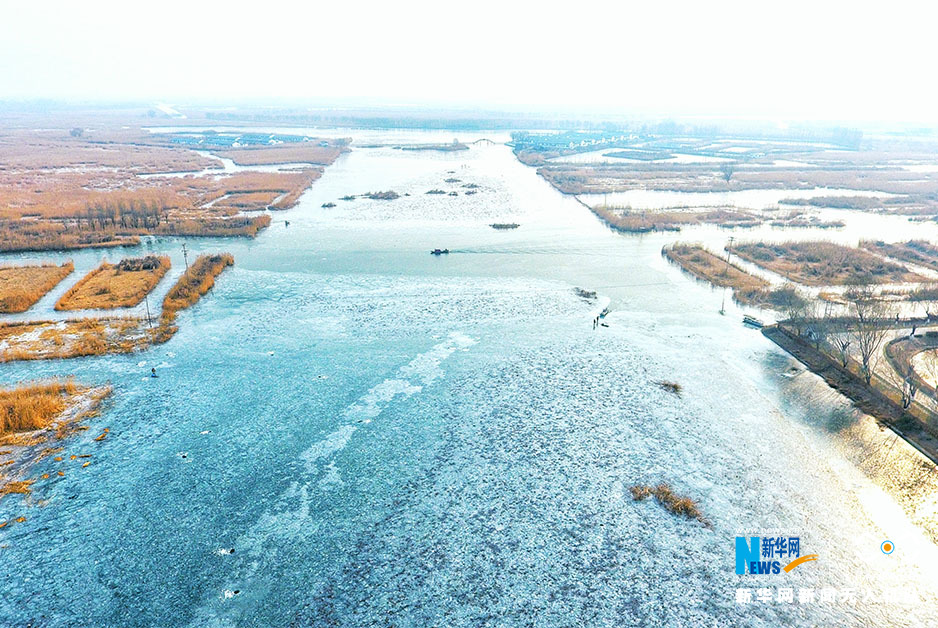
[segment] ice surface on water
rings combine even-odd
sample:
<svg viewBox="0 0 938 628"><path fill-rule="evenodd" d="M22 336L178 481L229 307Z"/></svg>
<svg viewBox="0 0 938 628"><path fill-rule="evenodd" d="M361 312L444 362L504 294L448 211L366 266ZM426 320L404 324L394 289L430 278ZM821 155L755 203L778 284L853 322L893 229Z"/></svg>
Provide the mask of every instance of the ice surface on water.
<svg viewBox="0 0 938 628"><path fill-rule="evenodd" d="M180 315L180 331L169 343L146 354L2 365L7 381L73 373L81 380L114 382L115 396L90 430L69 443L65 453L93 453L95 465L33 488L41 509L9 496L0 501L0 520L28 513L28 521L0 530L0 562L11 575L0 586L0 625L22 625L41 616L49 626L367 626L838 625L928 625L934 610L932 558L905 525L881 500L888 499L829 443L852 417L828 418L830 404L781 378L789 363L759 334L742 328L735 308L719 317L720 296L662 261L660 250L673 234L613 235L582 207L551 190L502 146L455 156L362 148L340 158L289 215L291 228L274 225L255 240L225 241L237 260L200 304ZM926 602L909 608L867 603L850 606L763 606L745 618L732 600L735 586L755 586L733 575L733 536L774 530L797 535L823 558L786 579L794 586L859 587L884 583L926 593ZM628 486L663 481L698 500L712 528L674 517L652 501L633 503ZM424 196L450 171L485 188L471 199ZM412 195L396 201L358 201L326 211L320 204L346 195L388 189ZM156 239L146 245L183 265L179 240ZM878 543L898 529L903 540L886 563ZM519 230L498 233L487 226L495 215L524 223ZM686 234L715 246L727 236L715 228ZM78 251L75 267L94 268L100 252ZM590 320L609 302L609 327L594 331ZM218 240L193 240L189 253L219 250ZM656 380L681 382L681 399L660 389ZM152 364L172 364L159 379L142 378ZM596 301L577 297L575 285L600 292ZM448 245L454 253L435 259L427 251ZM111 429L106 441L91 440L103 426ZM36 471L56 470L48 459Z"/></svg>
<svg viewBox="0 0 938 628"><path fill-rule="evenodd" d="M256 525L238 544L248 556L247 573L237 574L243 580L252 576L273 538L284 536L294 536L313 523L310 514L310 489L320 463L346 447L358 428L355 424L378 417L387 405L398 397L407 398L416 394L442 376L441 363L458 350L466 350L477 342L460 332L452 332L445 341L418 355L398 371L399 376L419 380L423 385L415 385L404 379L388 379L375 386L344 411L343 419L354 421L338 428L321 440L313 444L301 454L308 477L304 482L294 482L279 500L274 512L264 513ZM318 482L319 491L344 484L333 460L326 467ZM217 618L209 605L198 615L195 626Z"/></svg>

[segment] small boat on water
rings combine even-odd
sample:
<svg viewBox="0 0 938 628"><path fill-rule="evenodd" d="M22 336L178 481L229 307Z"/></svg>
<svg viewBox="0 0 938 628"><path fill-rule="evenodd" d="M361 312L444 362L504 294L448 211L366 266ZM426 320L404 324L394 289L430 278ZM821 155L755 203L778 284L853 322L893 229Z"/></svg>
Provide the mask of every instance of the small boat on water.
<svg viewBox="0 0 938 628"><path fill-rule="evenodd" d="M748 315L744 315L743 320L743 324L756 328L760 328L764 327L764 323L760 320L752 316Z"/></svg>
<svg viewBox="0 0 938 628"><path fill-rule="evenodd" d="M445 254L449 254L449 249L442 249L436 248L431 251L431 254L437 256Z"/></svg>

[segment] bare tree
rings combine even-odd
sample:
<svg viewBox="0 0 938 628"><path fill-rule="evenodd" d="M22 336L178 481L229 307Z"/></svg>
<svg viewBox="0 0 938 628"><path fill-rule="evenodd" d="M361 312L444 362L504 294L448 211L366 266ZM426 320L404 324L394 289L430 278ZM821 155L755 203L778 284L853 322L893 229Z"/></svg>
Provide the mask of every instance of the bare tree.
<svg viewBox="0 0 938 628"><path fill-rule="evenodd" d="M785 312L787 317L787 321L799 336L803 334L811 309L811 305L809 301L800 294L794 284L789 283L771 292L769 299L770 303L782 308Z"/></svg>
<svg viewBox="0 0 938 628"><path fill-rule="evenodd" d="M844 327L828 335L832 344L838 353L842 367L846 369L848 364L849 352L849 347L853 344L854 332L850 327Z"/></svg>
<svg viewBox="0 0 938 628"><path fill-rule="evenodd" d="M833 319L833 304L829 302L812 301L808 303L807 311L807 318L809 321L806 332L813 341L817 351L821 351L821 345L826 343L831 334L836 332L836 324Z"/></svg>
<svg viewBox="0 0 938 628"><path fill-rule="evenodd" d="M902 389L902 399L903 409L908 409L913 402L918 388L917 382L914 376L914 372L911 363L906 367L906 371L903 376Z"/></svg>
<svg viewBox="0 0 938 628"><path fill-rule="evenodd" d="M880 350L889 330L886 321L888 307L869 287L862 287L848 292L844 295L853 307L854 321L852 326L853 336L853 343L860 355L862 373L867 385L870 385L873 373L880 356Z"/></svg>
<svg viewBox="0 0 938 628"><path fill-rule="evenodd" d="M720 167L723 177L727 183L729 183L735 171L735 163L730 161L731 162L724 162Z"/></svg>
<svg viewBox="0 0 938 628"><path fill-rule="evenodd" d="M938 284L926 284L911 292L908 300L919 303L924 311L926 318L930 320L934 316L938 313Z"/></svg>
<svg viewBox="0 0 938 628"><path fill-rule="evenodd" d="M888 381L900 391L902 408L906 410L912 405L919 388L918 383L915 378L912 366L910 364L905 367L904 371L896 370L889 368L886 374Z"/></svg>

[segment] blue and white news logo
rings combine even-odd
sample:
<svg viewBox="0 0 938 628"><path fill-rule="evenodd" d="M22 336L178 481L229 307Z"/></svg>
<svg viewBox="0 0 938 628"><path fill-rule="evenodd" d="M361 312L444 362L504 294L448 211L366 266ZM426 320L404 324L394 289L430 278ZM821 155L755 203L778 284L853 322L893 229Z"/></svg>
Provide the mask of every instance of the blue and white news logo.
<svg viewBox="0 0 938 628"><path fill-rule="evenodd" d="M801 548L800 537L777 536L773 537L735 537L735 566L736 574L765 575L778 574L782 571L788 573L800 565L819 559L817 554L801 555Z"/></svg>

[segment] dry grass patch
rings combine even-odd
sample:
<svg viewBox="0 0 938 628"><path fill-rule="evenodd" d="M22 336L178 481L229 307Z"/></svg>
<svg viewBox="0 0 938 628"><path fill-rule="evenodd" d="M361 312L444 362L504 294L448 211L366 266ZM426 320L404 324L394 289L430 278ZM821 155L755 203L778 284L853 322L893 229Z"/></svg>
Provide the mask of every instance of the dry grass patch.
<svg viewBox="0 0 938 628"><path fill-rule="evenodd" d="M0 362L43 359L60 359L116 353L128 353L148 347L151 343L152 332L145 319L133 317L121 318L92 318L61 321L37 321L0 323Z"/></svg>
<svg viewBox="0 0 938 628"><path fill-rule="evenodd" d="M757 226L763 222L761 218L751 213L732 209L717 209L702 211L635 210L624 208L597 206L590 209L613 228L626 232L641 233L653 231L678 231L681 227L702 224L714 224L729 228L747 228Z"/></svg>
<svg viewBox="0 0 938 628"><path fill-rule="evenodd" d="M55 381L25 384L9 389L0 389L0 440L17 432L24 432L47 428L65 410L68 398L76 393L78 389L73 380Z"/></svg>
<svg viewBox="0 0 938 628"><path fill-rule="evenodd" d="M55 310L106 309L137 306L157 284L170 267L169 256L148 256L141 258L127 258L115 265L104 262L99 267L88 274L68 290L55 305Z"/></svg>
<svg viewBox="0 0 938 628"><path fill-rule="evenodd" d="M666 258L679 265L686 271L698 278L720 287L729 287L733 289L733 296L736 301L748 305L769 305L771 293L770 284L763 279L750 274L741 268L716 255L697 244L676 243L669 247L665 247L662 251Z"/></svg>
<svg viewBox="0 0 938 628"><path fill-rule="evenodd" d="M328 165L334 162L345 149L344 146L321 146L317 143L305 142L277 145L279 146L248 148L214 151L219 156L231 159L237 164L246 166L259 165L270 165L290 163L308 163L322 165Z"/></svg>
<svg viewBox="0 0 938 628"><path fill-rule="evenodd" d="M12 456L5 467L9 469L0 478L0 496L11 494L29 494L35 481L25 477L34 463L61 450L61 446L49 447L50 441L60 441L85 428L79 423L98 414L101 402L112 392L109 386L88 387L77 384L71 379L20 383L16 387L0 389L0 443L10 448L5 454ZM63 456L56 456L54 460L62 463ZM78 456L74 455L69 459L77 460Z"/></svg>
<svg viewBox="0 0 938 628"><path fill-rule="evenodd" d="M227 253L222 254L200 255L174 285L164 298L160 323L160 329L157 333L157 341L162 342L172 336L176 329L174 325L177 312L192 306L214 286L215 279L226 268L234 264L234 259L232 255Z"/></svg>
<svg viewBox="0 0 938 628"><path fill-rule="evenodd" d="M893 243L887 243L883 241L861 241L859 246L877 254L908 262L938 271L938 246L925 240L912 240L907 242Z"/></svg>
<svg viewBox="0 0 938 628"><path fill-rule="evenodd" d="M36 266L16 266L0 267L0 313L14 313L26 311L75 269L74 264L70 261L58 266L52 264Z"/></svg>
<svg viewBox="0 0 938 628"><path fill-rule="evenodd" d="M4 476L0 476L0 496L11 494L19 494L28 495L31 491L31 486L34 482L34 480L21 480L15 481L7 480Z"/></svg>
<svg viewBox="0 0 938 628"><path fill-rule="evenodd" d="M890 262L864 249L845 246L831 242L811 241L789 241L778 243L753 242L734 245L730 250L741 257L798 283L815 286L826 285L850 285L917 282L927 281L924 277L910 271L902 265Z"/></svg>
<svg viewBox="0 0 938 628"><path fill-rule="evenodd" d="M129 353L146 349L153 345L168 341L176 332L175 320L178 312L193 305L214 286L215 278L227 267L235 262L230 254L200 255L165 296L159 322L154 327L141 317L88 318L63 321L43 321L0 323L0 363L19 360L60 359L96 355Z"/></svg>
<svg viewBox="0 0 938 628"><path fill-rule="evenodd" d="M667 510L673 514L699 521L709 527L709 523L704 517L697 503L691 498L678 495L668 484L662 483L653 487L649 485L636 485L631 487L630 491L635 501L642 501L652 496Z"/></svg>

